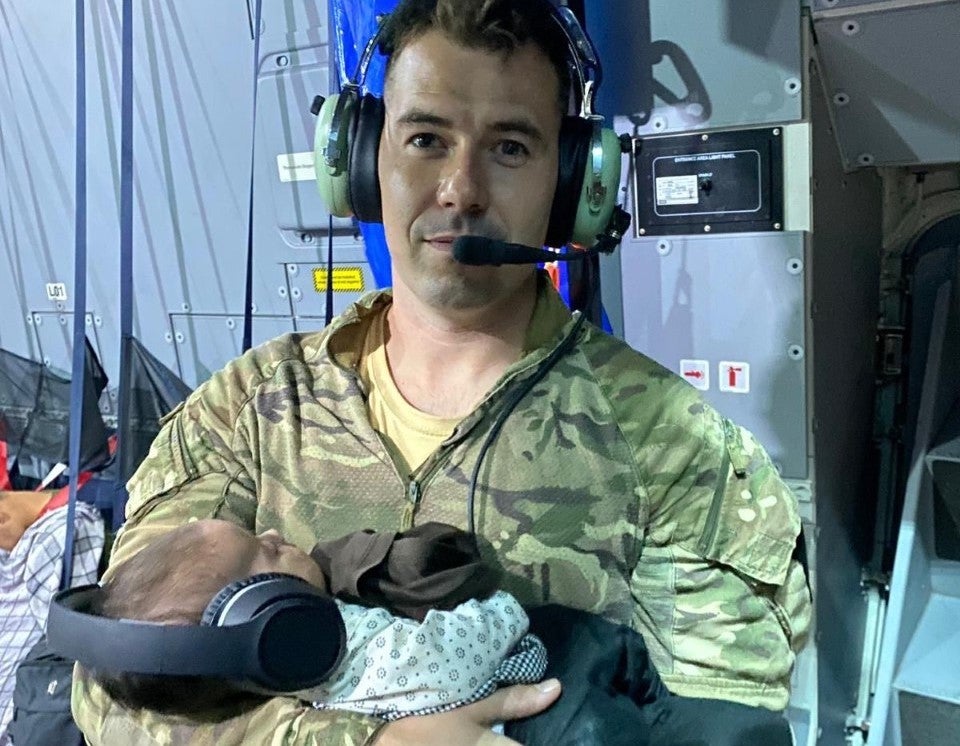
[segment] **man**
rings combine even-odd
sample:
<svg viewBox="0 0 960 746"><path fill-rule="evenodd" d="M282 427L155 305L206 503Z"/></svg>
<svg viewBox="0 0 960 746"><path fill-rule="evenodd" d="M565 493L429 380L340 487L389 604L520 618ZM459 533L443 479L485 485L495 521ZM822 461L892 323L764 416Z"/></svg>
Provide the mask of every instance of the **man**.
<svg viewBox="0 0 960 746"><path fill-rule="evenodd" d="M50 600L59 587L65 548L68 489L40 491L0 490L0 746L8 744L7 728L13 715L13 698L17 665L44 634ZM78 501L75 514L75 536L72 586L96 582L99 564L104 544L104 525L97 509Z"/></svg>
<svg viewBox="0 0 960 746"><path fill-rule="evenodd" d="M509 399L574 330L574 320L547 283L531 266L461 266L450 254L454 237L472 233L533 246L543 243L558 172L557 142L567 77L563 47L541 4L511 0L404 0L386 37L385 121L378 154L383 218L395 282L392 293L368 296L321 333L280 337L226 366L171 415L130 487L127 525L113 558L120 563L162 532L193 518L223 517L258 531L274 528L302 548L356 529L393 530L432 520L467 527L468 503L491 560L504 568L504 588L528 605L556 602L601 614L641 630L666 684L677 693L721 698L782 710L787 701L790 669L810 623L810 601L802 568L792 558L800 526L795 501L754 439L703 403L692 386L589 325L506 417L477 474L474 505L467 497L483 444ZM489 731L492 724L541 712L560 694L555 682L506 689L461 710L385 724L355 714L314 712L282 697L214 724L197 725L119 709L81 675L75 688L74 713L91 743L274 743L479 744L511 742Z"/></svg>

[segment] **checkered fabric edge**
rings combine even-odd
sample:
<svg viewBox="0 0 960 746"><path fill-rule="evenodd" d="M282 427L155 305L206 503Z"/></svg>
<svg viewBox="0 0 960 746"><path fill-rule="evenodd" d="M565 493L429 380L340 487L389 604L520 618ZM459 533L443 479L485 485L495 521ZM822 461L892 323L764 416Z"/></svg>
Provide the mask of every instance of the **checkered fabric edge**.
<svg viewBox="0 0 960 746"><path fill-rule="evenodd" d="M534 635L527 633L516 645L510 655L503 660L490 679L467 698L442 705L410 711L386 711L374 713L376 716L388 720L397 720L405 717L427 715L450 711L467 705L485 698L501 687L517 684L527 684L539 682L544 675L547 663L547 651L541 640Z"/></svg>

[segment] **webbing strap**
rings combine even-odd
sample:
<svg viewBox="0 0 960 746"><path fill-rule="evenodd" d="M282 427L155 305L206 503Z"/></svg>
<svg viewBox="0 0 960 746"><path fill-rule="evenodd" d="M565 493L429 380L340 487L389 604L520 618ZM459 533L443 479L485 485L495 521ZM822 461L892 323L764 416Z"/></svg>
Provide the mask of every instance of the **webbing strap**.
<svg viewBox="0 0 960 746"><path fill-rule="evenodd" d="M248 208L248 222L245 297L242 351L246 352L252 345L253 266L254 189L257 104L261 20L262 16L262 0L256 0L253 27L254 45L252 127L251 128L249 201Z"/></svg>
<svg viewBox="0 0 960 746"><path fill-rule="evenodd" d="M75 0L76 108L75 187L75 253L72 368L70 392L69 446L68 461L70 468L65 547L60 585L61 590L69 588L73 567L73 547L75 539L75 515L79 471L85 368L86 269L87 259L86 232L87 203L86 198L86 104L85 77L85 0Z"/></svg>
<svg viewBox="0 0 960 746"><path fill-rule="evenodd" d="M133 0L123 0L122 8L121 60L120 193L120 356L118 406L118 440L116 456L119 480L113 499L113 528L117 529L122 522L127 495L124 484L131 475L127 473L127 458L130 452L131 428L131 359L133 338L133 174Z"/></svg>
<svg viewBox="0 0 960 746"><path fill-rule="evenodd" d="M327 268L325 295L325 326L328 326L332 321L334 312L333 305L333 275L334 271L333 258L333 217L331 213L328 222L328 245Z"/></svg>

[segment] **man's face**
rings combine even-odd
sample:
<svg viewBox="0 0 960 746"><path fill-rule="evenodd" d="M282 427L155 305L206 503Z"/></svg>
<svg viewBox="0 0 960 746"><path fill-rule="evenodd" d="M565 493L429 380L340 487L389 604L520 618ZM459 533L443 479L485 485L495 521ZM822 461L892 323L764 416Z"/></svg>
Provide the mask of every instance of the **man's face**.
<svg viewBox="0 0 960 746"><path fill-rule="evenodd" d="M11 552L19 541L24 532L24 527L7 508L8 508L0 497L0 549Z"/></svg>
<svg viewBox="0 0 960 746"><path fill-rule="evenodd" d="M392 259L395 287L407 289L422 302L437 309L478 309L512 296L532 276L531 266L472 267L459 264L452 258L452 242L457 235L480 235L539 247L544 242L557 176L557 147L561 116L558 78L546 55L530 43L507 55L459 46L438 31L427 31L407 44L394 60L385 87L385 124L378 157L385 232Z"/></svg>
<svg viewBox="0 0 960 746"><path fill-rule="evenodd" d="M23 511L16 502L18 493L14 492L0 493L0 549L11 553L31 522L24 520Z"/></svg>

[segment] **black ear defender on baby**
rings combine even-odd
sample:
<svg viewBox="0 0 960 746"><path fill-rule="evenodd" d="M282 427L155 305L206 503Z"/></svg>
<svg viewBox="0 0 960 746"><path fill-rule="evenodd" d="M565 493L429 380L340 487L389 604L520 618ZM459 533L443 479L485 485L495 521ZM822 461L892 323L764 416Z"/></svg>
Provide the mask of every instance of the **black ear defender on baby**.
<svg viewBox="0 0 960 746"><path fill-rule="evenodd" d="M200 625L174 625L99 617L101 586L92 584L56 593L49 612L47 633L50 649L93 670L155 675L216 677L228 679L240 689L263 694L284 694L316 686L328 679L342 658L346 642L345 626L335 601L319 589L292 575L266 572L229 584L212 599L205 611Z"/></svg>
<svg viewBox="0 0 960 746"><path fill-rule="evenodd" d="M556 7L548 0L536 0L543 4L545 13L564 39L574 80L574 94L580 105L579 115L563 117L560 130L558 176L546 239L547 246L560 247L570 243L590 249L600 243L602 251L613 251L629 224L629 215L616 205L621 171L621 141L613 130L602 126L604 119L593 111L594 98L602 76L598 54L572 11L566 7ZM361 93L372 57L390 19L387 15L380 22L375 34L366 45L353 78L344 84L340 93L326 97L316 96L310 109L317 117L314 140L314 169L319 192L330 213L338 217L355 217L362 222L382 223L381 198L378 170L378 152L384 120L384 100L369 93ZM600 242L603 235L615 240Z"/></svg>

